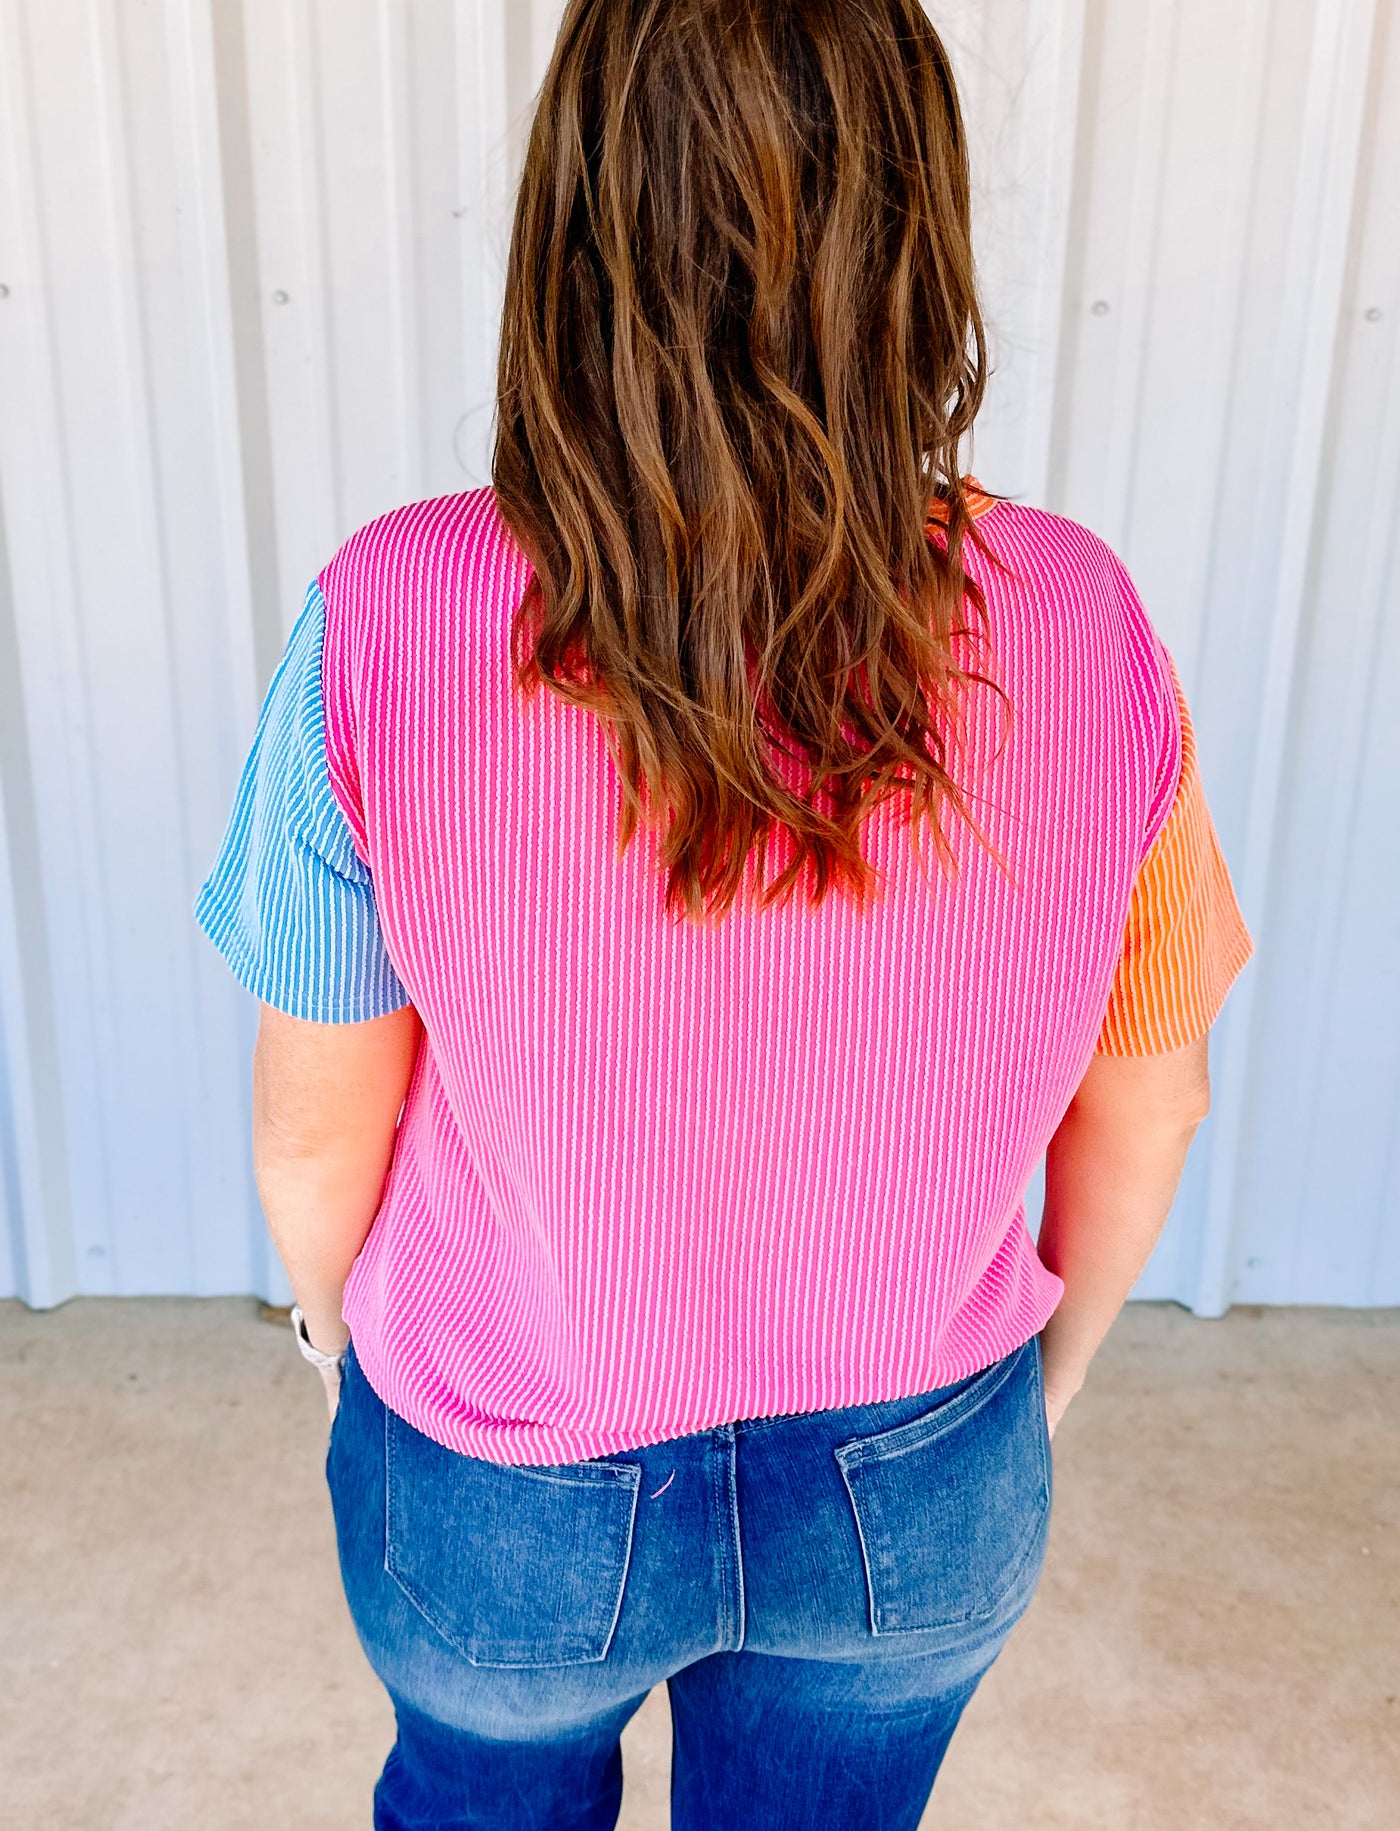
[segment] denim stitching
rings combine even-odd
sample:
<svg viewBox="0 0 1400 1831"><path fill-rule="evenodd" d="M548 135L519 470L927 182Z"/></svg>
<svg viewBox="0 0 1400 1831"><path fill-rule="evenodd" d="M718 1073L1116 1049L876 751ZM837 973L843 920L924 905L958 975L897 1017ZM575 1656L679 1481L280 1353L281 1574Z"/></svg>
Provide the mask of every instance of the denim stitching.
<svg viewBox="0 0 1400 1831"><path fill-rule="evenodd" d="M838 1461L838 1468L847 1491L860 1548L862 1566L866 1585L869 1628L872 1636L878 1636L880 1632L870 1556L860 1512L845 1466Z"/></svg>
<svg viewBox="0 0 1400 1831"><path fill-rule="evenodd" d="M735 1576L733 1564L735 1496L731 1480L734 1434L733 1425L719 1425L711 1432L712 1468L712 1487L715 1510L716 1537L720 1566L719 1651L733 1650L735 1626Z"/></svg>
<svg viewBox="0 0 1400 1831"><path fill-rule="evenodd" d="M541 1670L595 1664L605 1661L619 1619L628 1575L641 1474L640 1464L601 1464L599 1475L573 1483L555 1478L558 1484L584 1488L596 1485L600 1479L631 1488L631 1504L621 1530L613 1533L613 1551L622 1553L616 1604L600 1651L571 1652L557 1659L488 1659L473 1651L465 1638L453 1632L437 1617L436 1605L407 1573L396 1569L390 1561L392 1548L391 1527L391 1497L394 1486L394 1450L393 1415L387 1405L384 1410L386 1476L385 1487L385 1539L384 1570L392 1582L402 1591L432 1629L472 1667L489 1670ZM585 1647L593 1644L576 1635L572 1644ZM602 1475L602 1466L617 1473Z"/></svg>
<svg viewBox="0 0 1400 1831"><path fill-rule="evenodd" d="M902 1424L837 1446L833 1452L841 1466L859 1466L870 1460L893 1461L923 1446L972 1416L997 1393L1014 1370L1024 1349L994 1363L953 1398ZM908 1440L893 1448L885 1447L907 1433Z"/></svg>
<svg viewBox="0 0 1400 1831"><path fill-rule="evenodd" d="M843 1467L841 1471L850 1498L862 1555L869 1605L872 1637L888 1638L908 1635L936 1634L981 1627L994 1620L1014 1594L1038 1543L1042 1540L1048 1515L1047 1497L1043 1483L1038 1496L1041 1503L1034 1525L997 1598L980 1609L919 1626L891 1627L879 1625L880 1609L876 1606L871 1562L859 1513L846 1471Z"/></svg>
<svg viewBox="0 0 1400 1831"><path fill-rule="evenodd" d="M905 1403L910 1399L925 1396L922 1392L908 1395L900 1395L890 1399L855 1401L849 1404L825 1407L814 1411L798 1411L748 1418L736 1422L736 1429L748 1434L779 1425L800 1421L815 1421L836 1417L845 1412L860 1411ZM931 1396L943 1388L930 1388L927 1396Z"/></svg>
<svg viewBox="0 0 1400 1831"><path fill-rule="evenodd" d="M737 1605L737 1637L735 1641L735 1651L742 1649L746 1636L746 1601L743 1562L742 1534L739 1511L737 1485L737 1433L731 1428L728 1434L728 1493L735 1573L735 1598Z"/></svg>
<svg viewBox="0 0 1400 1831"><path fill-rule="evenodd" d="M719 1527L723 1509L718 1452L721 1426L710 1431L709 1453L707 1460L716 1525L715 1551L719 1577L719 1591L716 1626L717 1634L717 1650L725 1650L727 1637L727 1548L724 1536Z"/></svg>
<svg viewBox="0 0 1400 1831"><path fill-rule="evenodd" d="M994 1361L987 1366L939 1386L886 1399L855 1401L848 1404L825 1407L812 1411L797 1411L746 1418L736 1421L736 1429L746 1434L800 1420L817 1420L837 1416L843 1412L861 1411L902 1404L923 1397L934 1399L940 1393L957 1388L950 1398L942 1400L940 1404L951 1404L976 1381L999 1363ZM1008 1352L1008 1357L1018 1351L1013 1349Z"/></svg>
<svg viewBox="0 0 1400 1831"><path fill-rule="evenodd" d="M385 1471L384 1496L383 1569L393 1582L398 1581L389 1563L391 1543L391 1502L394 1469L393 1444L390 1428L390 1409L381 1402Z"/></svg>
<svg viewBox="0 0 1400 1831"><path fill-rule="evenodd" d="M1041 1428L1039 1434L1042 1481L1047 1507L1053 1505L1053 1461L1044 1388L1042 1352L1039 1336L1034 1338L1034 1381L1039 1405L1038 1416Z"/></svg>
<svg viewBox="0 0 1400 1831"><path fill-rule="evenodd" d="M923 1626L894 1628L880 1626L881 1611L876 1601L873 1565L855 1492L850 1479L850 1469L863 1467L874 1457L848 1454L863 1445L873 1444L930 1420L915 1419L890 1431L837 1447L833 1452L846 1489L859 1542L866 1585L871 1637L890 1637L915 1634L935 1634L984 1626L996 1617L1016 1591L1038 1543L1043 1542L1050 1504L1050 1482L1046 1464L1047 1433L1042 1424L1039 1436L1041 1475L1037 1497L1039 1504L1035 1522L996 1599L980 1609ZM1011 1374L1026 1346L1034 1347L1035 1373L1033 1384L1043 1419L1044 1403L1040 1382L1038 1342L1034 1339L992 1367L1001 1367L1001 1377L985 1383L985 1390L978 1390L977 1403L959 1410L955 1423L975 1415ZM937 1408L940 1425L879 1460L895 1460L945 1434L948 1422L940 1416L975 1388L969 1387L945 1408Z"/></svg>
<svg viewBox="0 0 1400 1831"><path fill-rule="evenodd" d="M626 1465L636 1477L631 1483L632 1503L628 1512L625 1531L623 1536L621 1579L619 1583L616 1604L598 1660L606 1660L617 1628L624 1602L634 1538L641 1474L640 1465Z"/></svg>

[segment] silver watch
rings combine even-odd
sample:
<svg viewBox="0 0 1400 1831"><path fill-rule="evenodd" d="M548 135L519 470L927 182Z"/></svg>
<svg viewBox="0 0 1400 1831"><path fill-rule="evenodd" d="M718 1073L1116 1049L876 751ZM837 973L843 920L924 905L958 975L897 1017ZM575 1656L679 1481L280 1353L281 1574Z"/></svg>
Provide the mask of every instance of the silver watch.
<svg viewBox="0 0 1400 1831"><path fill-rule="evenodd" d="M334 1354L324 1353L313 1345L308 1334L304 1314L298 1304L291 1308L290 1318L301 1356L322 1372L333 1368L340 1372L345 1358L344 1351Z"/></svg>

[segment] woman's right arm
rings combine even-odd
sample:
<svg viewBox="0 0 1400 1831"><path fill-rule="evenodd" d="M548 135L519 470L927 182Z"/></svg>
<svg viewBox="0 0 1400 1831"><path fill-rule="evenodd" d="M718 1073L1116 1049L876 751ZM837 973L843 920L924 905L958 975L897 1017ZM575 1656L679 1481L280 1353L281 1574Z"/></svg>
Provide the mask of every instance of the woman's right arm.
<svg viewBox="0 0 1400 1831"><path fill-rule="evenodd" d="M1127 1056L1096 1054L1047 1152L1045 1210L1038 1243L1041 1260L1065 1282L1064 1296L1041 1335L1048 1420L1052 1431L1081 1386L1091 1360L1143 1268L1168 1216L1192 1139L1210 1104L1206 1036L1183 1048L1161 1055Z"/></svg>

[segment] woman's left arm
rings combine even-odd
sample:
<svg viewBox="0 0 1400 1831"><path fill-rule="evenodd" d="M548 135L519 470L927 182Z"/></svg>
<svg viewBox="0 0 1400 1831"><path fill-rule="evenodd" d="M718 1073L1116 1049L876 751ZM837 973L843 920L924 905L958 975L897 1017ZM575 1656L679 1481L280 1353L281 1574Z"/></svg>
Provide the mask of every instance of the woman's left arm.
<svg viewBox="0 0 1400 1831"><path fill-rule="evenodd" d="M256 1179L268 1223L303 1315L311 1343L325 1354L340 1353L349 1339L341 1313L344 1284L377 1213L393 1152L398 1119L408 1089L422 1033L421 1021L412 1006L360 1023L316 1023L294 1018L263 1004L254 1061L253 1148Z"/></svg>

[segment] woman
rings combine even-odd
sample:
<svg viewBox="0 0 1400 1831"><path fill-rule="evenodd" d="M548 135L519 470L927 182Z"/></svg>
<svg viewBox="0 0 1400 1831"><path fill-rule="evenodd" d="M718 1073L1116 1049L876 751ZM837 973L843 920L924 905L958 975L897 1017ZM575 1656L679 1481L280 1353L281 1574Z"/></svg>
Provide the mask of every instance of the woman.
<svg viewBox="0 0 1400 1831"><path fill-rule="evenodd" d="M958 467L985 385L962 128L948 59L915 0L573 0L544 86L519 199L504 320L495 488L401 509L354 536L314 583L268 701L200 920L264 1009L255 1065L258 1184L335 1417L328 1463L347 1596L366 1651L396 1703L399 1736L375 1795L379 1827L609 1827L622 1790L618 1733L654 1683L670 1684L677 1827L916 1826L957 1718L1031 1597L1046 1544L1051 1435L1156 1238L1207 1099L1206 1032L1249 948L1204 804L1175 673L1119 562L1085 529L982 493ZM1047 1205L1037 1253L1023 1222L1023 1189L1048 1145Z"/></svg>

